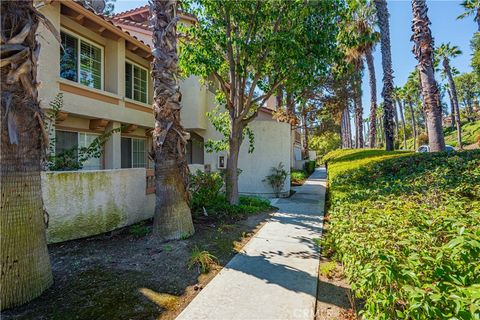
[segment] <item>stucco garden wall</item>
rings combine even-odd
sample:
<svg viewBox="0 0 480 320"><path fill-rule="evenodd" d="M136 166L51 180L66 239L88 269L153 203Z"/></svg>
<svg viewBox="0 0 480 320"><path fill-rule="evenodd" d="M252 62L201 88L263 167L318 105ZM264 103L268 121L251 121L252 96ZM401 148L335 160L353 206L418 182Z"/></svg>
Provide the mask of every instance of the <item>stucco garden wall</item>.
<svg viewBox="0 0 480 320"><path fill-rule="evenodd" d="M47 231L48 242L53 243L95 235L122 227L130 225L153 216L155 200L155 194L146 195L146 171L143 167L136 169L126 169L56 172L42 172L42 191L45 208L49 215L49 225Z"/></svg>

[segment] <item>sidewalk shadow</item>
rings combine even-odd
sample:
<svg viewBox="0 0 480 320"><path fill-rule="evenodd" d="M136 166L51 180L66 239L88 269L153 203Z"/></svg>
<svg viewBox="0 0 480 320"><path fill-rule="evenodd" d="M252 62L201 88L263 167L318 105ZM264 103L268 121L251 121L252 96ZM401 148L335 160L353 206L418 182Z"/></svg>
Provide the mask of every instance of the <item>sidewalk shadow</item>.
<svg viewBox="0 0 480 320"><path fill-rule="evenodd" d="M240 253L225 267L250 275L267 283L279 286L290 291L307 294L317 299L317 288L318 278L302 270L292 267L270 261L273 256L267 257L265 252L258 256L250 256ZM346 289L328 283L322 282L332 294L336 295ZM329 298L328 295L321 297L323 302L343 307L344 305L340 299ZM251 294L255 296L255 287L244 288ZM314 259L318 259L317 255Z"/></svg>

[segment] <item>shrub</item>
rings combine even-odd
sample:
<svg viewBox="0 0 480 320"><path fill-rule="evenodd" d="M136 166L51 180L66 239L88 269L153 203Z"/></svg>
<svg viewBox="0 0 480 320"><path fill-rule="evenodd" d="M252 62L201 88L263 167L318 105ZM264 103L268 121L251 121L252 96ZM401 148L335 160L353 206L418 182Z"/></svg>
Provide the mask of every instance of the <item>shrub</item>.
<svg viewBox="0 0 480 320"><path fill-rule="evenodd" d="M197 212L202 212L204 207L209 207L213 205L217 200L220 194L222 188L224 184L223 179L220 173L216 172L203 172L198 169L195 174L190 174L189 191L191 196L190 204L192 211Z"/></svg>
<svg viewBox="0 0 480 320"><path fill-rule="evenodd" d="M415 154L407 152L388 152L377 150L347 150L333 152L328 155L330 208L328 230L323 241L324 248L343 263L345 272L357 297L362 297L366 301L362 311L364 319L478 319L480 315L479 299L480 285L480 151L468 151L452 154L439 153Z"/></svg>
<svg viewBox="0 0 480 320"><path fill-rule="evenodd" d="M207 273L210 271L211 267L218 264L218 259L213 255L207 251L203 250L201 250L197 247L195 247L191 253L190 255L190 259L188 265L189 269L193 268L195 266L199 272L203 273Z"/></svg>
<svg viewBox="0 0 480 320"><path fill-rule="evenodd" d="M477 143L480 147L480 133L477 137Z"/></svg>
<svg viewBox="0 0 480 320"><path fill-rule="evenodd" d="M267 181L272 188L276 196L279 197L284 185L286 179L288 175L287 171L284 169L284 165L280 162L278 166L276 167L272 167L270 172L272 172L262 181Z"/></svg>
<svg viewBox="0 0 480 320"><path fill-rule="evenodd" d="M425 133L421 133L417 138L417 146L426 145L428 145L429 141L428 139L428 135Z"/></svg>
<svg viewBox="0 0 480 320"><path fill-rule="evenodd" d="M313 160L305 162L305 170L308 175L312 174L315 170L316 165L316 161Z"/></svg>
<svg viewBox="0 0 480 320"><path fill-rule="evenodd" d="M308 177L305 171L303 170L294 170L292 169L290 174L291 180L290 180L292 185L300 185L304 183L304 182L307 178Z"/></svg>
<svg viewBox="0 0 480 320"><path fill-rule="evenodd" d="M141 237L146 236L149 232L150 234L150 227L145 225L145 222L142 221L129 227L129 233L137 237Z"/></svg>

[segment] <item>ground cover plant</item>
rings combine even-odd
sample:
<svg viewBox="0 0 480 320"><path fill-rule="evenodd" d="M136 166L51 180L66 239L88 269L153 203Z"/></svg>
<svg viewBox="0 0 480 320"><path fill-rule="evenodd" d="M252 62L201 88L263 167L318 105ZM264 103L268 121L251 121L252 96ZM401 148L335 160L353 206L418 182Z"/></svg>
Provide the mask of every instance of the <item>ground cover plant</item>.
<svg viewBox="0 0 480 320"><path fill-rule="evenodd" d="M296 170L292 169L290 175L291 181L291 185L301 185L305 182L309 175L303 170Z"/></svg>
<svg viewBox="0 0 480 320"><path fill-rule="evenodd" d="M323 245L325 252L343 263L345 272L357 297L364 299L365 303L362 311L364 319L480 319L480 151L476 150L451 154L441 153L417 154L406 152L388 152L377 150L339 150L326 155L329 174L329 221Z"/></svg>
<svg viewBox="0 0 480 320"><path fill-rule="evenodd" d="M241 218L245 216L262 212L267 211L271 209L270 202L266 199L253 196L240 196L239 204L233 205L229 204L224 193L224 179L220 173L216 172L205 172L197 171L195 175L191 175L189 187L190 195L190 207L194 218L201 218L206 217L223 220L233 218Z"/></svg>

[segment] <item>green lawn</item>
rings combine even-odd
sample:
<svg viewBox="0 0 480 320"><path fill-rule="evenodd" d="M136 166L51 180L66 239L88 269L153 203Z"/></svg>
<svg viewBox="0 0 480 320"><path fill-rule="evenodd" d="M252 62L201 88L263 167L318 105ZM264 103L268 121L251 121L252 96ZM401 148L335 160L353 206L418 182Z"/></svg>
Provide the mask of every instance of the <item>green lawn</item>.
<svg viewBox="0 0 480 320"><path fill-rule="evenodd" d="M451 153L416 154L409 152L387 152L379 150L343 150L330 153L326 157L328 167L329 195L328 222L323 245L323 252L342 262L347 276L356 295L366 302L362 311L364 319L478 319L480 315L480 150Z"/></svg>

